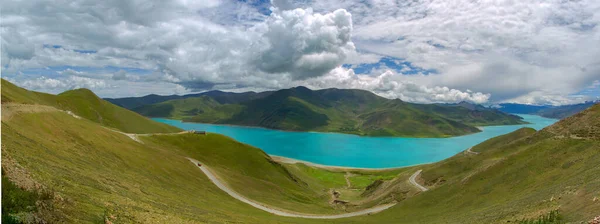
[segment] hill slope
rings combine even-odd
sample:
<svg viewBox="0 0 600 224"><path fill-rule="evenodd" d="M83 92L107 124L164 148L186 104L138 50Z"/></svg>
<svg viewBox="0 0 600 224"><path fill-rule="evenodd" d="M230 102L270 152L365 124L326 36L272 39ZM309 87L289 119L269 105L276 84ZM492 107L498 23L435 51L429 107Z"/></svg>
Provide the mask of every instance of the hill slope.
<svg viewBox="0 0 600 224"><path fill-rule="evenodd" d="M214 186L186 157L198 159L210 167L234 189L253 200L290 211L321 214L331 214L344 212L329 204L328 192L307 185L258 149L238 142L219 134L200 135L190 133L165 135L139 136L141 144L122 134L112 131L86 119L78 119L59 110L31 110L27 113L16 113L2 119L2 158L3 176L23 187L27 187L27 183L33 183L29 189L47 189L51 196L45 207L38 207L37 218L56 222L83 223L97 223L114 216L120 222L146 223L151 222L217 222L234 221L257 222L261 219L284 220L261 211L235 200ZM30 215L24 212L21 220ZM38 107L38 105L27 105L27 107ZM2 110L16 109L6 107Z"/></svg>
<svg viewBox="0 0 600 224"><path fill-rule="evenodd" d="M523 129L491 139L472 148L477 154L464 152L440 162L376 174L372 171L332 172L299 166L279 165L260 150L216 134L203 135L181 134L138 136L143 143L136 142L124 135L104 128L96 122L86 119L78 119L62 111L49 106L28 104L26 110L10 113L12 105L3 103L2 130L2 162L3 194L31 198L30 195L4 184L6 179L27 190L45 189L33 205L37 210L15 214L21 218L34 220L40 218L51 222L96 223L109 221L146 223L150 222L249 223L505 223L536 218L551 211L558 211L564 222L587 221L600 214L600 149L597 129L600 125L600 104L538 132L531 129ZM259 202L294 211L321 213L339 213L343 211L328 203L329 194L325 188L339 188L346 185L346 178L354 185L366 186L366 190L346 189L341 195L370 198L373 204L396 201L397 205L381 213L337 220L313 220L278 217L256 209L233 199L218 189L184 157L195 158L205 163L237 191ZM407 177L419 169L424 170L417 181L431 190L420 193L407 183ZM13 91L8 97L24 101L28 98L56 97L51 95L15 95Z"/></svg>
<svg viewBox="0 0 600 224"><path fill-rule="evenodd" d="M533 220L552 211L558 211L563 220L556 223L586 221L600 215L600 165L600 145L598 129L600 125L600 104L538 132L532 129L526 128L488 140L472 148L475 153L464 152L443 161L422 167L423 172L419 180L431 190L403 201L395 207L378 215L375 219L381 222L395 220L399 217L403 217L402 222L409 223L512 223L522 220ZM356 218L366 222L367 218Z"/></svg>
<svg viewBox="0 0 600 224"><path fill-rule="evenodd" d="M37 104L51 106L63 110L70 111L79 116L108 127L115 128L128 133L146 133L169 132L176 132L181 131L180 129L154 121L128 110L119 107L101 99L88 89L81 89L71 90L55 95L31 91L21 88L3 79L2 80L2 104L10 103L29 104Z"/></svg>
<svg viewBox="0 0 600 224"><path fill-rule="evenodd" d="M467 107L465 103L459 105L424 105L408 103L397 100L390 100L363 90L339 89L327 89L314 91L304 87L297 87L272 92L257 98L237 103L225 103L210 99L222 93L217 93L211 96L172 100L138 107L133 110L143 115L153 117L164 117L196 122L256 126L283 130L304 131L338 132L362 135L379 136L447 137L472 133L480 131L474 126L516 124L524 123L520 117L503 113L497 110L475 106Z"/></svg>

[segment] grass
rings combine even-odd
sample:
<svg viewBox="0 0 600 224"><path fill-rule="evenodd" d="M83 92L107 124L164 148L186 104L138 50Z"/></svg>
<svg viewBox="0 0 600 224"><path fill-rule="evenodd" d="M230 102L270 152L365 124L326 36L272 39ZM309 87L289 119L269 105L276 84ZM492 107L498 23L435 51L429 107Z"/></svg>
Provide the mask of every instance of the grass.
<svg viewBox="0 0 600 224"><path fill-rule="evenodd" d="M367 187L377 180L385 180L383 181L391 180L396 177L398 176L398 174L401 170L399 169L397 170L388 171L370 172L352 172L352 174L354 174L349 177L351 184L353 188L363 189Z"/></svg>
<svg viewBox="0 0 600 224"><path fill-rule="evenodd" d="M2 79L2 103L40 104L54 107L58 109L71 111L77 115L105 126L115 128L128 133L158 133L177 132L182 130L162 123L156 122L133 112L117 106L101 99L89 90L85 89L70 90L57 95L36 92L27 90L14 85L6 80Z"/></svg>
<svg viewBox="0 0 600 224"><path fill-rule="evenodd" d="M194 158L206 164L220 176L226 178L227 183L235 190L259 202L292 211L308 213L339 213L329 205L327 192L315 190L307 185L303 180L296 176L281 165L272 161L270 157L259 149L236 141L228 137L213 133L206 135L189 134L173 136L169 135L146 137L143 140L162 147L180 151L184 155Z"/></svg>
<svg viewBox="0 0 600 224"><path fill-rule="evenodd" d="M542 215L539 217L535 219L527 219L521 220L517 223L522 224L558 224L565 223L561 220L563 219L561 215L560 214L559 210L553 210L548 213L549 214Z"/></svg>
<svg viewBox="0 0 600 224"><path fill-rule="evenodd" d="M300 177L304 180L315 180L313 181L307 181L308 184L318 189L324 189L322 190L333 188L343 188L347 185L344 176L346 172L339 171L337 172L309 166L301 163L294 164L283 164L289 171L295 175Z"/></svg>
<svg viewBox="0 0 600 224"><path fill-rule="evenodd" d="M192 164L184 157L192 157L206 163L235 190L256 201L298 212L324 214L341 212L328 205L329 196L324 192L316 192L282 166L273 162L262 151L218 134L200 135L188 134L141 137L146 144L138 143L121 134L106 129L91 121L76 119L62 112L18 114L7 121L2 120L2 133L3 147L11 157L33 174L34 178L44 185L56 189L57 194L74 203L58 211L70 222L99 222L112 215L125 222L144 222L166 218L171 222L181 222L185 221L208 222L238 221L252 223L262 219L286 223L294 223L288 219L273 216L235 200L217 188Z"/></svg>
<svg viewBox="0 0 600 224"><path fill-rule="evenodd" d="M340 179L345 173L314 170L303 167L292 168L274 162L262 151L218 134L198 135L190 134L141 137L144 144L133 141L126 136L106 129L95 119L77 119L63 112L55 111L16 114L9 119L2 118L2 165L10 158L25 169L34 180L54 192L52 215L68 223L101 223L105 221L131 223L184 223L188 222L213 223L503 223L521 220L540 220L540 216L558 209L562 222L587 221L598 215L600 204L594 197L600 196L600 150L595 127L599 124L600 111L599 106L538 132L524 129L489 140L473 148L479 155L461 153L437 163L388 171L349 171L361 177L352 181L352 185L363 186L372 179L393 178L372 187L365 195L347 191L345 198L363 201L362 207L398 201L397 205L378 214L335 220L317 220L286 218L272 215L235 200L219 189L184 157L192 157L206 163L235 190L253 200L290 210L323 214L342 212L337 208L328 204L329 196L324 190L328 187L344 187ZM15 95L14 89L7 92L3 82L3 102L31 102L56 96L28 92ZM15 198L24 198L25 204L12 207L30 209L31 201L37 197L3 184L3 191L17 192ZM424 169L418 180L431 190L420 192L408 183L407 178L418 169ZM2 177L18 177L24 173L10 171ZM121 125L129 125L125 119Z"/></svg>
<svg viewBox="0 0 600 224"><path fill-rule="evenodd" d="M216 134L141 137L146 144L139 144L126 137L99 127L93 122L75 119L63 113L24 114L3 122L2 140L11 155L45 184L56 187L58 194L75 202L77 206L61 211L73 222L98 222L108 216L117 216L119 220L138 222L153 220L212 222L243 222L326 223L318 220L290 219L270 215L236 201L219 190L182 157L189 156L204 161L237 190L252 199L298 211L326 212L326 206L314 196L299 200L305 192L320 191L317 187L310 186L312 182L321 186L345 186L341 181L344 173L329 174L321 170L301 172L305 167L286 173L282 168L274 164L260 151ZM598 143L590 140L556 139L533 133L524 138L518 131L513 137L518 140L482 151L479 155L461 154L439 163L379 174L363 171L356 174L387 177L398 171L398 179L392 179L389 195L403 200L390 210L376 215L329 221L336 223L393 222L400 216L405 223L435 222L463 223L500 222L504 220L519 220L539 217L538 211L559 208L565 211L565 220L579 220L590 217L599 208L599 204L591 204L591 197L599 195L600 184L597 179ZM422 177L432 190L418 195L410 194L406 179L417 169L424 169ZM354 193L342 192L342 199L360 199ZM290 179L291 175L308 184L306 188ZM551 202L551 196L562 198ZM387 191L382 187L378 191Z"/></svg>
<svg viewBox="0 0 600 224"><path fill-rule="evenodd" d="M29 220L35 219L36 215L40 215L35 213L38 212L38 207L42 207L51 203L47 202L53 198L52 192L45 190L27 190L19 187L9 179L6 176L2 170L2 223L23 223ZM42 217L48 220L50 217Z"/></svg>

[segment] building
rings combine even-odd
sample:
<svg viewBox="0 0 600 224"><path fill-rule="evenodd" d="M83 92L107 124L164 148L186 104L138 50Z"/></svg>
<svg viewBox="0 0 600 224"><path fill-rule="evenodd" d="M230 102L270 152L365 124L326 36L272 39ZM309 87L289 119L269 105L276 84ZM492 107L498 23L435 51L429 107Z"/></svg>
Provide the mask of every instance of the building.
<svg viewBox="0 0 600 224"><path fill-rule="evenodd" d="M189 131L194 134L206 135L206 132L205 131L191 130Z"/></svg>

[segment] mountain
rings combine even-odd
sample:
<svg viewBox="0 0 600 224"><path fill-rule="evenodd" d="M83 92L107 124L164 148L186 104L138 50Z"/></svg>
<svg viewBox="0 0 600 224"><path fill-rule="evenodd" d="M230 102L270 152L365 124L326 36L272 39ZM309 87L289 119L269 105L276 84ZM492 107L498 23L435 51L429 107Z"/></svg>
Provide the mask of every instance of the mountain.
<svg viewBox="0 0 600 224"><path fill-rule="evenodd" d="M220 103L225 104L237 103L244 102L250 100L260 98L269 95L271 92L268 91L259 93L253 92L234 93L230 92L225 92L217 90L210 91L201 93L184 95L183 96L177 95L162 96L154 94L147 95L142 97L111 98L106 98L104 99L114 104L125 108L130 110L141 106L160 103L171 100L179 99L183 99L204 96L208 96Z"/></svg>
<svg viewBox="0 0 600 224"><path fill-rule="evenodd" d="M140 114L151 117L163 117L195 122L257 126L281 130L335 132L373 136L446 137L474 133L479 131L475 126L515 124L524 124L520 117L504 113L497 110L466 103L448 105L434 104L427 105L407 103L397 99L391 100L376 95L368 91L352 89L334 89L312 90L302 86L293 88L264 93L256 93L245 100L231 101L217 100L223 98L224 92L220 92L200 97L170 100L155 104L140 106L132 109Z"/></svg>
<svg viewBox="0 0 600 224"><path fill-rule="evenodd" d="M152 121L149 119L133 112L112 104L96 96L92 91L85 89L70 90L57 95L43 93L31 91L21 88L3 79L2 80L2 94L1 98L2 104L12 103L17 104L33 104L50 106L62 110L69 111L79 116L98 123L108 127L115 128L124 132L137 133L174 132L182 130L162 123Z"/></svg>
<svg viewBox="0 0 600 224"><path fill-rule="evenodd" d="M545 105L540 106L534 105L519 104L509 103L499 104L498 109L505 112L509 113L526 114L530 114L537 115L549 118L562 119L570 116L584 110L589 107L600 102L600 101L589 101L584 103L578 104L557 106Z"/></svg>
<svg viewBox="0 0 600 224"><path fill-rule="evenodd" d="M221 191L193 164L185 158L193 158L201 161L233 189L258 202L283 209L306 213L329 214L345 212L329 204L329 195L320 180L307 176L300 179L259 149L236 141L228 137L213 133L202 135L185 132L173 127L152 121L137 114L99 99L90 90L76 90L57 95L38 93L19 88L4 80L2 86L2 221L18 223L101 223L196 222L201 223L246 222L255 223L265 219L281 223L289 223L290 218L275 217L238 201ZM147 128L155 134L125 135L110 128L141 133ZM113 115L119 115L127 118L116 120ZM160 133L165 131L178 131L175 133ZM122 122L117 124L108 120Z"/></svg>
<svg viewBox="0 0 600 224"><path fill-rule="evenodd" d="M259 149L218 134L165 133L128 136L106 128L110 124L99 122L93 117L76 117L64 111L63 107L76 108L92 106L100 113L115 105L80 102L80 96L93 97L87 94L63 95L59 103L51 104L58 96L21 90L2 81L2 222L26 223L334 223L585 223L600 215L600 137L600 105L596 105L539 131L527 128L490 139L450 158L436 163L387 170L325 169L298 164L280 164ZM226 194L186 158L198 159L232 189L247 198L270 207L299 213L322 214L338 214L389 203L396 203L393 207L378 213L340 219L308 219L277 216L254 208ZM137 124L125 119L123 125L153 127L156 123L144 118ZM414 181L425 186L429 191L422 192L407 180L420 170ZM348 203L343 205L332 202L334 191ZM356 92L357 98L370 99L368 95Z"/></svg>
<svg viewBox="0 0 600 224"><path fill-rule="evenodd" d="M583 103L579 104L567 105L553 107L540 110L536 113L538 115L550 118L562 119L573 115L590 107L593 105L600 103L600 101L590 101Z"/></svg>
<svg viewBox="0 0 600 224"><path fill-rule="evenodd" d="M507 113L520 114L535 114L539 111L543 109L551 108L553 106L547 105L538 105L519 104L513 103L501 103L503 104L499 104L497 108L502 111Z"/></svg>

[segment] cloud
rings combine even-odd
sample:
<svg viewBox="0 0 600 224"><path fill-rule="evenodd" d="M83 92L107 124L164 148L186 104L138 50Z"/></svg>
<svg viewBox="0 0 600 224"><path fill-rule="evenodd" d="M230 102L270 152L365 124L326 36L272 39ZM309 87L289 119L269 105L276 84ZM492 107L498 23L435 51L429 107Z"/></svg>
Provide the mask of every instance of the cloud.
<svg viewBox="0 0 600 224"><path fill-rule="evenodd" d="M260 24L257 28L265 40L261 42L268 47L261 51L261 55L255 62L262 71L269 73L289 73L293 79L301 79L323 75L344 62L347 54L355 50L354 46L350 39L352 28L352 22L351 15L343 8L327 14L313 14L311 9L296 9L287 11L275 10L264 24Z"/></svg>
<svg viewBox="0 0 600 224"><path fill-rule="evenodd" d="M591 82L600 78L598 67L600 63L600 48L594 47L600 40L600 2L591 0L573 1L490 1L486 2L459 0L420 0L418 1L385 1L379 2L355 1L319 1L309 4L314 8L326 10L342 5L352 13L354 23L353 41L358 49L376 54L401 58L425 69L435 69L440 75L416 76L410 80L421 85L436 86L446 86L457 89L468 89L491 93L491 101L503 101L541 92L555 96L568 96L579 91Z"/></svg>
<svg viewBox="0 0 600 224"><path fill-rule="evenodd" d="M490 94L485 94L480 92L462 91L442 86L436 86L430 87L412 82L404 76L388 70L379 75L374 76L368 75L356 75L352 69L345 69L340 67L335 69L325 76L311 79L297 83L313 88L339 88L362 89L371 91L381 96L393 99L398 98L404 101L423 103L438 103L468 101L475 103L486 103L490 97Z"/></svg>
<svg viewBox="0 0 600 224"><path fill-rule="evenodd" d="M291 10L296 8L293 3L289 0L271 0L271 5L279 10Z"/></svg>
<svg viewBox="0 0 600 224"><path fill-rule="evenodd" d="M42 76L35 78L24 78L18 77L2 77L24 88L44 92L56 94L69 90L81 88L91 89L93 92L102 97L117 97L140 96L151 94L169 95L178 94L186 94L191 92L181 85L165 82L158 81L144 82L124 80L98 79L79 76L65 76L57 78L51 78ZM91 75L85 73L81 75Z"/></svg>
<svg viewBox="0 0 600 224"><path fill-rule="evenodd" d="M80 88L97 89L112 88L105 81L97 79L93 79L84 77L76 76L70 76L64 79L60 79L48 78L43 76L35 79L31 79L22 81L17 83L22 87L27 89L31 89L44 90L50 92L54 92Z"/></svg>
<svg viewBox="0 0 600 224"><path fill-rule="evenodd" d="M550 102L537 95L569 98L600 78L600 48L595 47L600 40L600 2L593 0L567 1L497 1L485 2L457 0L377 1L329 0L302 1L272 0L270 9L263 1L160 1L156 0L104 1L83 0L73 4L61 4L48 0L16 1L8 0L3 2L0 18L2 33L2 76L10 76L48 68L69 68L85 70L92 68L117 68L116 71L79 74L58 74L50 79L65 80L72 76L101 80L109 84L120 83L152 86L153 91L164 92L154 86L162 82L172 92L182 86L191 91L219 88L224 90L245 88L264 89L286 88L303 83L326 88L348 83L347 87L368 89L384 96L418 102L467 101L478 102L508 100ZM344 69L339 66L348 63L352 69L361 64L377 64L383 58L394 58L419 69L437 72L426 75L421 72L404 76L395 73L411 71L389 71L383 66L366 74L334 76ZM133 68L148 71L146 75L135 74L124 68Z"/></svg>

